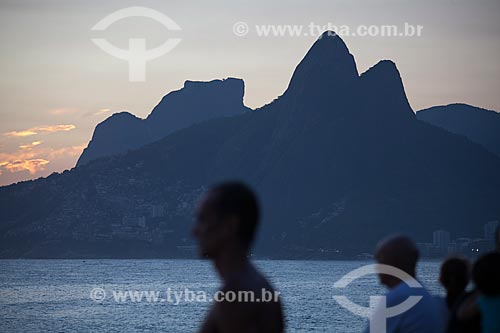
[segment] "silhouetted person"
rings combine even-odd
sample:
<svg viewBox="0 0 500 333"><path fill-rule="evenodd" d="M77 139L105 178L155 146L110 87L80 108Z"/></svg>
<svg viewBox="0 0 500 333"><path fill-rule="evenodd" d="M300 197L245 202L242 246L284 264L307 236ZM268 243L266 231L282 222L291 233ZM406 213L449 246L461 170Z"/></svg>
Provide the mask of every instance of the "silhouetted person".
<svg viewBox="0 0 500 333"><path fill-rule="evenodd" d="M390 288L386 296L386 308L392 307L402 303L410 296L422 296L419 302L408 310L398 315L386 319L387 325L387 333L397 332L412 333L435 333L444 331L444 320L439 318L439 311L438 306L432 296L426 291L424 287L416 288L409 287L406 281L401 280L397 277L391 275L379 274L380 283ZM412 240L404 236L392 236L382 241L377 245L375 257L378 263L395 267L405 272L416 279L416 266L419 256L418 250ZM376 314L383 310L380 304L375 310Z"/></svg>
<svg viewBox="0 0 500 333"><path fill-rule="evenodd" d="M199 332L224 332L237 333L254 332L271 333L284 331L284 325L281 304L272 287L247 258L251 246L253 241L259 218L259 209L257 199L253 192L247 187L240 183L224 183L210 190L202 201L197 212L197 223L193 232L198 241L199 249L202 256L213 261L217 271L223 281L223 285L220 291L225 295L236 294L243 292L251 292L258 301L254 302L245 302L242 298L232 302L225 299L221 301L215 301ZM267 296L272 295L272 301L262 301L263 289Z"/></svg>
<svg viewBox="0 0 500 333"><path fill-rule="evenodd" d="M481 318L481 332L486 333L496 333L500 332L500 252L491 252L479 258L474 265L472 277L477 290L474 295L467 300L461 307L459 311L459 317L462 319L467 319L479 314Z"/></svg>
<svg viewBox="0 0 500 333"><path fill-rule="evenodd" d="M439 281L446 290L446 297L445 299L447 308L449 311L449 317L446 332L451 333L480 333L480 316L473 317L468 320L460 320L458 317L458 311L463 302L471 296L471 292L467 292L466 288L470 280L470 264L468 259L459 257L452 257L445 260L441 266Z"/></svg>
<svg viewBox="0 0 500 333"><path fill-rule="evenodd" d="M441 284L446 290L446 301L447 307L451 310L460 297L462 297L468 284L470 279L469 266L469 262L466 258L452 257L445 260L441 266L439 280Z"/></svg>

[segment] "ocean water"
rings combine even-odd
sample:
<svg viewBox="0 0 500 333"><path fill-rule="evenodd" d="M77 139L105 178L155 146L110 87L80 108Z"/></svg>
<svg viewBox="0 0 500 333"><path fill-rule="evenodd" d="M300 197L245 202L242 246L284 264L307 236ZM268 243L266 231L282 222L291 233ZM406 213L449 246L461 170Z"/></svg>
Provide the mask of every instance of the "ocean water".
<svg viewBox="0 0 500 333"><path fill-rule="evenodd" d="M217 275L209 262L199 260L0 260L0 332L135 332L140 331L163 332L192 332L197 330L210 304L204 301L203 295L213 295L219 286ZM269 278L280 293L284 306L287 332L362 332L366 325L366 319L356 316L343 308L333 299L333 295L346 295L353 301L362 305L368 305L369 295L383 295L385 290L377 282L376 275L369 275L352 281L347 288L337 289L332 285L345 274L354 269L373 262L366 261L266 261L255 261L260 270ZM439 286L437 281L439 262L421 262L418 269L418 279L432 294L442 294L443 290ZM118 292L157 292L160 297L156 299L114 299ZM186 290L192 291L197 296L190 298L186 296ZM91 293L97 300L91 299ZM171 297L167 298L168 289Z"/></svg>

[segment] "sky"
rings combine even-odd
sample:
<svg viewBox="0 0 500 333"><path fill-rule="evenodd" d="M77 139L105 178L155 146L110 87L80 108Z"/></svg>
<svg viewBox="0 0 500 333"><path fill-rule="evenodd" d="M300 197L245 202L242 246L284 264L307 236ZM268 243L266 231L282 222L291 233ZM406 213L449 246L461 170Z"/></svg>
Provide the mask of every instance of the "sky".
<svg viewBox="0 0 500 333"><path fill-rule="evenodd" d="M283 93L295 68L319 34L326 28L336 28L355 58L360 74L383 59L393 60L400 71L409 101L415 111L426 107L460 102L500 111L500 38L500 1L421 0L417 1L397 0L302 0L274 1L270 0L234 1L85 1L81 0L59 1L0 1L0 186L35 178L72 168L91 138L95 126L113 113L126 110L140 117L146 117L165 94L181 88L185 80L209 80L228 77L242 78L245 82L245 105L254 108L264 105ZM106 53L90 39L102 38L121 49L129 48L129 39L145 39L145 49L152 49L170 39L180 39L179 43L168 52L145 63L145 81L129 81L129 62ZM164 14L180 28L175 30L147 17L129 17L115 22L102 31L92 30L95 24L113 12L129 7L145 7ZM398 31L404 31L405 24L421 28L421 35L383 36L380 32L385 25L397 26ZM283 34L263 36L261 31L272 26L286 30ZM296 33L286 33L292 26ZM367 35L368 26L373 33Z"/></svg>

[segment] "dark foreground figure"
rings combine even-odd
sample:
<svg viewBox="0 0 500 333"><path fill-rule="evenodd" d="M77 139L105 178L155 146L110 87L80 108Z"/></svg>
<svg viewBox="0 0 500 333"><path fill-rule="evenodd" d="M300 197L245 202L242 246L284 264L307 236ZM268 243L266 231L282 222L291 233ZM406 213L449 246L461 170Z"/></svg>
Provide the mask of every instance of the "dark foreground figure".
<svg viewBox="0 0 500 333"><path fill-rule="evenodd" d="M409 309L397 315L391 317L387 316L379 320L386 320L386 327L385 332L390 333L441 333L444 331L445 321L441 316L438 304L423 286L410 288L408 282L392 275L383 274L379 274L379 279L381 284L387 287L389 291L386 295L385 305L383 303L376 308L372 319L377 318L380 313L386 314L387 308L391 308L400 304L411 296L417 296L421 297L420 301ZM378 243L376 250L376 259L379 264L391 266L400 270L408 275L410 279L416 279L416 267L419 257L419 253L415 244L410 238L399 235L386 238Z"/></svg>
<svg viewBox="0 0 500 333"><path fill-rule="evenodd" d="M470 280L470 264L468 259L460 257L448 257L443 263L440 270L440 282L446 290L446 294L445 303L448 311L446 329L446 333L481 333L480 315L476 314L472 315L468 318L463 319L458 317L458 312L463 304L469 299L474 296L475 292L466 290Z"/></svg>
<svg viewBox="0 0 500 333"><path fill-rule="evenodd" d="M247 256L252 243L259 218L259 209L257 199L251 190L241 183L224 183L210 190L200 204L197 214L197 223L193 232L198 241L200 251L202 256L213 261L216 269L223 282L223 286L218 295L199 332L252 332L271 333L284 331L284 325L281 304L273 288L248 260Z"/></svg>
<svg viewBox="0 0 500 333"><path fill-rule="evenodd" d="M481 321L481 332L486 333L500 333L500 252L493 252L482 256L478 259L474 265L472 275L476 289L471 297L465 300L458 311L458 316L460 320L467 320L479 316Z"/></svg>

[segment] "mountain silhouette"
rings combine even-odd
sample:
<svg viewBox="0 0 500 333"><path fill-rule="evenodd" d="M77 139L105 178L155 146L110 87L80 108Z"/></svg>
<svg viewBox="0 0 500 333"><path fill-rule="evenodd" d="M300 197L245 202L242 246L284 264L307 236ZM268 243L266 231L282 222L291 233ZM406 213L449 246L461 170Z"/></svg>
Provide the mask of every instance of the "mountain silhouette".
<svg viewBox="0 0 500 333"><path fill-rule="evenodd" d="M141 119L127 112L116 113L111 116L96 126L92 139L82 153L77 163L77 167L97 158L125 153L130 150L134 150L147 144L158 140L175 131L213 118L237 115L249 110L251 110L243 105L244 84L242 80L233 78L206 82L186 81L183 88L166 95L146 119Z"/></svg>
<svg viewBox="0 0 500 333"><path fill-rule="evenodd" d="M69 171L38 180L0 188L1 228L0 256L51 257L55 256L146 257L183 256L193 242L189 236L195 203L209 186L220 181L236 179L245 181L257 190L263 209L263 219L255 253L268 257L295 258L312 257L319 254L333 257L371 251L376 241L389 233L400 232L409 234L418 241L428 240L433 230L448 229L454 237L479 235L482 231L482 223L500 217L500 207L497 201L500 194L500 158L468 139L418 120L409 105L398 69L392 61L383 60L359 76L353 57L342 40L332 32L326 32L317 40L297 67L285 92L274 101L254 111L231 117L219 117L176 131L157 141L122 155L96 159ZM146 227L131 227L129 220L145 216ZM165 210L158 215L158 205Z"/></svg>
<svg viewBox="0 0 500 333"><path fill-rule="evenodd" d="M444 106L437 106L421 110L416 113L418 119L439 127L456 134L464 135L472 141L482 145L490 151L500 156L500 114L494 111L476 107L465 104L452 104Z"/></svg>

